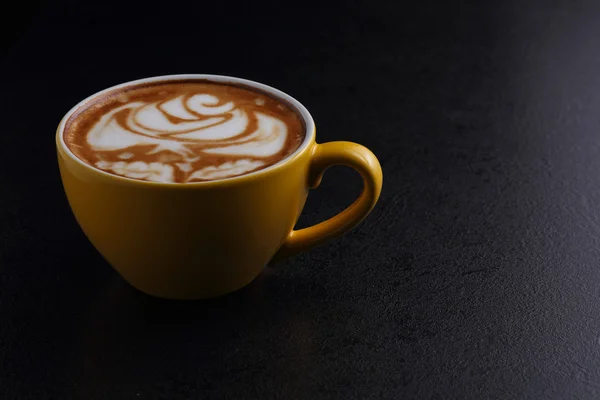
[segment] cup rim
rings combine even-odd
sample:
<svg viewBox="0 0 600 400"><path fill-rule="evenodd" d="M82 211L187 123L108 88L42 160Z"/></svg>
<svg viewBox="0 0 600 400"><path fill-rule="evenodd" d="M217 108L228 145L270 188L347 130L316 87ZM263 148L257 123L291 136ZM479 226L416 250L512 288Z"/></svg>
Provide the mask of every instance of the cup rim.
<svg viewBox="0 0 600 400"><path fill-rule="evenodd" d="M280 168L297 158L309 148L315 137L315 123L310 113L298 100L284 92L271 86L247 79L223 75L203 74L170 74L145 78L129 81L106 88L91 95L82 100L70 109L63 117L58 126L56 136L56 143L61 153L87 170L104 177L132 184L148 186L179 187L183 188L215 186L241 182L269 173ZM69 149L64 140L64 134L66 123L72 115L85 105L108 92L136 85L147 83L176 81L178 80L201 80L210 82L236 84L256 89L274 97L290 105L303 120L305 128L305 137L299 147L293 152L276 163L265 168L242 175L216 180L186 183L176 182L160 182L140 180L113 174L96 168L88 164L79 158Z"/></svg>

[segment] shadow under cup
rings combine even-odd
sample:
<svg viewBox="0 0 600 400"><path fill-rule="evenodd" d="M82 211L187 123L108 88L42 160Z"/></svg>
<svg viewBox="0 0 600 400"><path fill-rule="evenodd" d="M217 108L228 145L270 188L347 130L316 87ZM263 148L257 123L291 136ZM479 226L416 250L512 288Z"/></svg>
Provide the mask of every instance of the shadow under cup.
<svg viewBox="0 0 600 400"><path fill-rule="evenodd" d="M358 224L373 208L381 192L382 172L376 157L365 147L349 142L334 142L316 145L314 123L310 114L298 101L278 90L258 83L237 78L209 75L171 75L140 80L119 85L96 94L76 105L61 121L56 136L58 159L62 183L75 218L92 244L125 280L138 289L153 296L176 299L193 299L214 297L234 291L250 283L270 261L298 253L344 233ZM66 120L78 110L104 93L139 84L183 79L192 79L250 87L289 104L302 119L306 128L304 141L295 152L270 167L233 178L195 183L162 183L137 180L110 174L95 168L78 159L66 146L63 137ZM318 186L325 168L341 163L355 169L362 175L364 184L363 192L353 204L336 216L317 225L297 231L292 230L305 204L309 189Z"/></svg>

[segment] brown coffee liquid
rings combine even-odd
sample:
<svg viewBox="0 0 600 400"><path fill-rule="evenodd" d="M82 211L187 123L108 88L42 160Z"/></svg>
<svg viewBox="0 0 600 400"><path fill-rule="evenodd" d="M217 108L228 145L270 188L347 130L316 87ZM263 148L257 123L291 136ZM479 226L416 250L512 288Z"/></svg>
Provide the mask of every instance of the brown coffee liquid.
<svg viewBox="0 0 600 400"><path fill-rule="evenodd" d="M82 161L103 171L128 178L151 181L184 183L224 179L249 173L271 166L294 152L304 140L305 128L301 118L286 104L252 88L194 80L183 80L141 84L112 91L89 102L68 119L65 126L64 139L68 148Z"/></svg>

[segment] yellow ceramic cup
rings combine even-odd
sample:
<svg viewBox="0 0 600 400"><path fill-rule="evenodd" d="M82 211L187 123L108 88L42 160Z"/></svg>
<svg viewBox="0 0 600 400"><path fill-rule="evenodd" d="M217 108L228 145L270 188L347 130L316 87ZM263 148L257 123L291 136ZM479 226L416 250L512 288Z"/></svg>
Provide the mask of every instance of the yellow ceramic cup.
<svg viewBox="0 0 600 400"><path fill-rule="evenodd" d="M58 127L56 140L61 178L70 205L75 217L89 240L104 257L131 285L148 294L164 298L191 299L214 297L234 291L250 283L270 261L304 251L346 232L358 224L373 208L380 194L382 183L382 172L379 162L370 150L358 144L346 142L315 143L315 123L306 108L293 98L278 90L259 83L237 78L209 75L171 75L140 80L113 87L106 91L141 83L185 79L199 79L250 86L281 100L293 107L303 119L306 127L306 136L301 146L291 155L271 167L240 176L216 181L193 183L160 183L129 179L103 172L79 160L65 145L63 135L66 120L76 111L105 92L100 92L84 100L68 112ZM328 167L339 164L350 166L361 174L364 184L363 191L357 200L340 214L309 228L292 230L305 204L309 189L318 187L323 173Z"/></svg>

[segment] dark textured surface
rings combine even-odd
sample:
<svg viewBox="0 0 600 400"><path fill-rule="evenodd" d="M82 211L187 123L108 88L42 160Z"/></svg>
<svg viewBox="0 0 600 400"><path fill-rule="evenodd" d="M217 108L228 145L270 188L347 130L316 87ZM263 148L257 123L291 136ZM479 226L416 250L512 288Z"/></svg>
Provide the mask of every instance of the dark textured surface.
<svg viewBox="0 0 600 400"><path fill-rule="evenodd" d="M600 393L600 137L600 2L498 0L486 2L323 2L316 8L303 3L263 5L251 1L225 18L229 5L207 6L170 1L136 11L120 2L45 2L6 47L0 58L2 76L0 154L0 399L80 399L313 398L598 399ZM319 141L352 140L370 147L379 157L386 176L380 204L358 229L338 240L265 271L253 284L238 293L212 301L184 303L162 301L143 296L124 283L88 244L71 215L60 185L54 150L54 130L60 118L78 100L102 88L131 79L167 73L221 73L250 78L278 87L302 101L316 117ZM321 187L313 192L299 225L315 223L347 206L360 190L359 178L342 168L328 171Z"/></svg>

